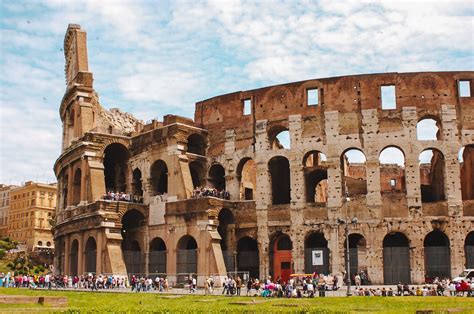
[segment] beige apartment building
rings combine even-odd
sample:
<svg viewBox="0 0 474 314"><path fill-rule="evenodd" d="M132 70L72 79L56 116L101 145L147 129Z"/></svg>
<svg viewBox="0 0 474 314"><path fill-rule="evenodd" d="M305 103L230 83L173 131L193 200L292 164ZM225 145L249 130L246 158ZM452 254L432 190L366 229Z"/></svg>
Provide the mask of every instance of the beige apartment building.
<svg viewBox="0 0 474 314"><path fill-rule="evenodd" d="M17 187L17 186L8 185L2 184L0 184L0 237L4 238L8 236L8 216L10 204L9 199L10 194L10 190Z"/></svg>
<svg viewBox="0 0 474 314"><path fill-rule="evenodd" d="M17 241L21 244L26 245L27 251L33 251L54 250L54 244L49 221L53 216L55 212L57 189L56 184L47 184L28 181L21 187L10 190L10 206L8 218L8 236L12 239Z"/></svg>

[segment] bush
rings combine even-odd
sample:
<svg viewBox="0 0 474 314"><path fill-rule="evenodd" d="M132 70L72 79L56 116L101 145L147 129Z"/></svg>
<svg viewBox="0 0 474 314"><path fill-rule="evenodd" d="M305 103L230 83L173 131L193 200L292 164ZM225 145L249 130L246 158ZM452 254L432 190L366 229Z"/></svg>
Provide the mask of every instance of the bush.
<svg viewBox="0 0 474 314"><path fill-rule="evenodd" d="M15 265L11 262L10 261L7 265L8 268L13 269Z"/></svg>
<svg viewBox="0 0 474 314"><path fill-rule="evenodd" d="M6 254L4 249L0 249L0 259L3 259L5 257L5 253Z"/></svg>

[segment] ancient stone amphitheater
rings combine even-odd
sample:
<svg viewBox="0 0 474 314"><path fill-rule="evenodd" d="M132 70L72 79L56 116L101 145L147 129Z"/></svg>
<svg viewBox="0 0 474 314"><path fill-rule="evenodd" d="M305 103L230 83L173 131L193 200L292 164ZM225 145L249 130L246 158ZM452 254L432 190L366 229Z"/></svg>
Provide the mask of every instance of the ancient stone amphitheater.
<svg viewBox="0 0 474 314"><path fill-rule="evenodd" d="M197 276L199 285L209 274L221 279L229 272L238 272L244 276L288 279L291 273L343 273L345 269L345 246L348 239L351 274L364 270L372 283L422 282L431 277L452 277L466 268L474 268L474 71L450 72L394 73L355 75L310 80L227 94L196 103L194 119L171 115L145 124L117 109L107 110L100 106L88 65L86 33L79 25L69 25L64 42L67 88L59 109L63 125L63 149L54 166L58 181L59 199L54 230L56 252L55 261L57 272L67 274L85 273L167 275L172 284L182 282L190 274ZM121 199L103 196L110 191L126 193ZM208 187L206 193L196 193L196 187Z"/></svg>

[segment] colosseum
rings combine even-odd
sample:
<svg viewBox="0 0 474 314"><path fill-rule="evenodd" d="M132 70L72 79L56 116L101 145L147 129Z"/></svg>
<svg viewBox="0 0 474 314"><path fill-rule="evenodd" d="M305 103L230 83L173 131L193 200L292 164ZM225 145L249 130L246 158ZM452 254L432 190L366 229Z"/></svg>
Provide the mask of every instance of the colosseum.
<svg viewBox="0 0 474 314"><path fill-rule="evenodd" d="M54 165L59 195L54 233L56 250L55 263L57 273L74 274L92 273L111 274L166 274L173 285L193 274L202 285L207 275L221 278L234 271L262 278L269 276L285 280L293 273L325 273L342 274L345 270L346 250L350 259L350 274L364 270L373 284L391 284L399 282L420 283L431 277L451 277L474 265L474 71L367 74L315 79L226 94L197 102L193 119L170 114L146 124L117 109L106 110L101 106L93 85L93 75L88 68L86 33L79 25L70 24L64 39L66 90L59 109L63 127L62 152Z"/></svg>

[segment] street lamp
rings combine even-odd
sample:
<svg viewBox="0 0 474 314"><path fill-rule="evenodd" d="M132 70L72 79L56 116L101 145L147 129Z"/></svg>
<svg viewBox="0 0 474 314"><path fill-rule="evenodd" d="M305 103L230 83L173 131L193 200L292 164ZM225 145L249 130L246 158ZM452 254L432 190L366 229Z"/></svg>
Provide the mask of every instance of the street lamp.
<svg viewBox="0 0 474 314"><path fill-rule="evenodd" d="M345 257L346 255L346 274L347 290L346 295L348 296L352 296L351 289L350 267L349 244L349 224L356 224L359 220L355 217L354 216L349 222L348 211L348 203L350 199L348 196L347 188L346 187L345 198L345 203L346 219L337 218L337 222L340 224L344 224L345 235L346 241L346 252Z"/></svg>

